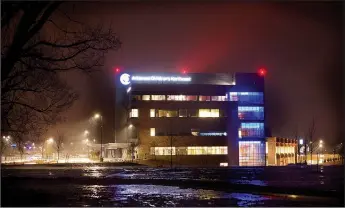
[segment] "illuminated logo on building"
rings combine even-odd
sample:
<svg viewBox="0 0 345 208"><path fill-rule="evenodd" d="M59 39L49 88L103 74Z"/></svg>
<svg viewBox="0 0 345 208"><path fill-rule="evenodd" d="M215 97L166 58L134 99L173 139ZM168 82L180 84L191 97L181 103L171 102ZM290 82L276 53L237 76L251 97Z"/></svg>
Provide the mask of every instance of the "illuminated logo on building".
<svg viewBox="0 0 345 208"><path fill-rule="evenodd" d="M120 78L120 82L124 85L129 85L130 83L130 75L126 73L125 73L121 75Z"/></svg>
<svg viewBox="0 0 345 208"><path fill-rule="evenodd" d="M123 85L127 85L131 83L131 82L150 83L158 82L161 83L184 83L191 82L192 78L187 76L144 76L130 75L125 73L120 76L120 81Z"/></svg>

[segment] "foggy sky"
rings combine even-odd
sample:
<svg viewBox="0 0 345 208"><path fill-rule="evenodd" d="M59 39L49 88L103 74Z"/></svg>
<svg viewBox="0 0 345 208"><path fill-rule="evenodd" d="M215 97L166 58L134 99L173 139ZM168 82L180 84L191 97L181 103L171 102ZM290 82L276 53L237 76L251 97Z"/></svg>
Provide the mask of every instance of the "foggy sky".
<svg viewBox="0 0 345 208"><path fill-rule="evenodd" d="M258 68L265 67L268 72L266 78L266 91L268 124L272 131L273 136L293 136L297 125L300 135L304 136L314 116L316 121L316 139L321 137L328 143L343 140L339 135L344 135L341 115L343 105L341 97L343 93L342 88L342 5L338 3L230 3L223 2L217 3L208 2L196 3L162 3L150 1L146 3L75 2L74 12L71 16L79 20L93 24L101 23L107 25L111 24L123 43L120 51L110 52L107 56L103 72L89 76L75 72L67 79L82 97L66 114L70 123L85 120L98 110L105 116L105 131L106 141L113 142L112 129L114 125L114 100L113 67L121 67L125 71L173 71L178 72L184 67L190 72L256 72ZM63 6L72 12L72 2Z"/></svg>

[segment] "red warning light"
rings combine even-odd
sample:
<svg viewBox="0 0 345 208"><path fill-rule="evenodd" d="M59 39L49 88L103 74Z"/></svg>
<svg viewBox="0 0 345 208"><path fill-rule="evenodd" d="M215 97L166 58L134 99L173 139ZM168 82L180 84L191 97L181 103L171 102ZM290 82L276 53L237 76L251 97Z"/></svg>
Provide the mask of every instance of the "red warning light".
<svg viewBox="0 0 345 208"><path fill-rule="evenodd" d="M267 72L266 69L262 68L260 68L258 72L260 76L265 76Z"/></svg>
<svg viewBox="0 0 345 208"><path fill-rule="evenodd" d="M186 69L182 69L182 74L187 74L187 70Z"/></svg>
<svg viewBox="0 0 345 208"><path fill-rule="evenodd" d="M113 68L113 70L115 73L119 73L120 71L121 70L117 67Z"/></svg>

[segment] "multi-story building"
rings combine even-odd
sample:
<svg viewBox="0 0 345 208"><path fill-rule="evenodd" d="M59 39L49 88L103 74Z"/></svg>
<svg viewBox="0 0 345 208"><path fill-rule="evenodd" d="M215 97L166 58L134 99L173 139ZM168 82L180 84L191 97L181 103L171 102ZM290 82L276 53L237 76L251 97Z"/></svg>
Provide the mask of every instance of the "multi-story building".
<svg viewBox="0 0 345 208"><path fill-rule="evenodd" d="M115 133L116 141L136 144L135 155L139 160L173 160L174 164L184 165L217 166L237 165L244 166L265 166L265 124L264 101L264 70L259 73L237 73L233 74L207 73L176 74L172 73L116 73L116 94Z"/></svg>
<svg viewBox="0 0 345 208"><path fill-rule="evenodd" d="M266 147L267 161L267 165L272 166L281 166L296 163L297 159L297 148L298 144L297 143L297 139L288 138L272 137L268 137L266 140Z"/></svg>

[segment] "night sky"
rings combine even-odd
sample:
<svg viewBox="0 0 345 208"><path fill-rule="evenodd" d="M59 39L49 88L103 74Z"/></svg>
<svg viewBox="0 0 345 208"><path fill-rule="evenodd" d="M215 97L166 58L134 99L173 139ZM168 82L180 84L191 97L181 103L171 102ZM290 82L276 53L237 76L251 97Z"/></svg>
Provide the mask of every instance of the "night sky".
<svg viewBox="0 0 345 208"><path fill-rule="evenodd" d="M304 136L315 115L316 125L316 138L323 138L328 144L343 141L340 135L344 135L344 124L341 116L343 105L341 97L344 93L342 89L342 22L343 16L341 3L228 3L224 2L212 3L212 1L200 3L194 2L187 3L179 2L169 3L149 2L114 3L106 2L87 2L67 3L62 7L72 12L72 4L76 5L72 17L91 24L101 23L107 25L111 24L123 43L121 50L108 53L103 71L87 75L77 72L70 73L67 80L82 96L66 114L68 118L66 125L72 127L75 122L83 122L96 111L100 111L104 116L106 141L112 142L112 128L114 124L114 100L113 67L121 67L125 71L165 71L180 72L182 68L187 68L189 72L256 72L258 68L265 67L268 72L266 78L266 91L268 124L272 131L273 136L293 136L297 125L301 136Z"/></svg>

